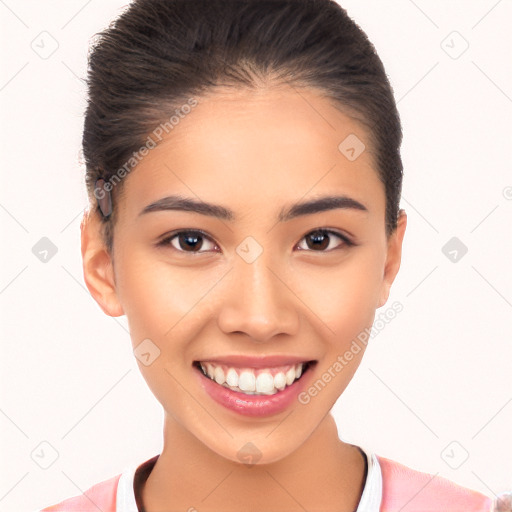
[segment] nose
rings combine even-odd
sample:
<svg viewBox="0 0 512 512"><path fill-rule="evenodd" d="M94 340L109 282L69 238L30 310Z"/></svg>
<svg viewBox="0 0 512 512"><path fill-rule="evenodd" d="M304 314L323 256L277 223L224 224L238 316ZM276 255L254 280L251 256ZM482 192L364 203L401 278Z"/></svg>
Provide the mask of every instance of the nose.
<svg viewBox="0 0 512 512"><path fill-rule="evenodd" d="M252 263L248 263L241 258L236 260L228 278L224 284L223 293L219 300L218 324L220 329L225 333L244 333L253 340L259 342L265 342L280 334L296 335L299 328L299 314L298 305L300 301L288 284L285 274L281 272L264 256L265 252Z"/></svg>

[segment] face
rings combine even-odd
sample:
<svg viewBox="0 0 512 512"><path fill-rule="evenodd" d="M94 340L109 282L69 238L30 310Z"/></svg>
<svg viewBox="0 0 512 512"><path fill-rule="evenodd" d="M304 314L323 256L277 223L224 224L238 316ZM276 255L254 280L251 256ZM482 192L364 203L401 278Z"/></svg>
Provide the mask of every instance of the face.
<svg viewBox="0 0 512 512"><path fill-rule="evenodd" d="M356 352L353 342L372 325L376 309L386 302L390 287L399 267L405 216L390 239L385 235L385 192L376 172L367 135L362 125L343 114L315 91L284 88L206 96L126 177L114 237L113 268L102 248L96 222L92 219L82 224L82 239L85 279L90 291L106 313L115 317L126 313L135 354L147 353L137 361L145 380L167 414L210 449L228 459L240 462L241 452L257 447L261 463L273 462L295 451L316 429L351 380L364 354L365 343ZM199 213L167 204L168 209L155 207L142 214L147 206L163 198L174 196L219 206ZM344 202L297 211L292 204L314 202L326 197L345 196ZM357 158L340 143L353 133L367 147ZM245 389L268 389L269 376L273 394L256 395L227 388L234 383ZM203 367L217 380L233 378L223 385L204 375L196 362L214 362ZM312 361L295 380L292 363ZM271 355L281 359L261 361ZM255 359L229 359L235 356ZM350 360L343 356L351 350Z"/></svg>

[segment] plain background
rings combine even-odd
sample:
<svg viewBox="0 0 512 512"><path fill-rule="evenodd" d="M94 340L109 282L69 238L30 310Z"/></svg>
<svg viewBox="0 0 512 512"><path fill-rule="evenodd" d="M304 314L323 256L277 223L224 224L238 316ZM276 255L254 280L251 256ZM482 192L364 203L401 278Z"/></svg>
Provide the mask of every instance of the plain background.
<svg viewBox="0 0 512 512"><path fill-rule="evenodd" d="M358 373L334 408L341 438L413 468L441 476L491 496L512 488L512 271L512 168L510 155L512 104L512 2L491 0L339 0L374 43L390 77L403 123L404 188L401 205L409 213L402 265L388 303L376 312L376 318L398 300L404 309L372 338ZM85 100L84 78L89 40L123 10L126 1L103 0L0 1L2 44L0 48L1 155L0 221L2 229L0 288L1 317L0 396L0 511L35 510L69 497L161 452L162 410L140 375L131 348L125 317L111 318L103 313L84 286L80 250L80 221L87 201L79 152ZM46 236L58 251L46 263L37 258L32 248ZM451 244L442 249L455 236L456 262Z"/></svg>

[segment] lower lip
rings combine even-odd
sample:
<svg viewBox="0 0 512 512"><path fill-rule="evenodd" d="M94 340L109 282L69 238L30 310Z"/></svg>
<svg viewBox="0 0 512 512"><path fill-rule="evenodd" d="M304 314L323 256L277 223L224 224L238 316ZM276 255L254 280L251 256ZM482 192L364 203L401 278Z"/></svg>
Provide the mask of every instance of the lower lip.
<svg viewBox="0 0 512 512"><path fill-rule="evenodd" d="M313 362L299 379L283 390L271 395L249 395L229 389L217 383L205 375L198 369L194 367L203 388L209 395L214 400L228 409L246 416L257 417L263 417L279 413L285 410L296 400L298 395L307 385L315 365Z"/></svg>

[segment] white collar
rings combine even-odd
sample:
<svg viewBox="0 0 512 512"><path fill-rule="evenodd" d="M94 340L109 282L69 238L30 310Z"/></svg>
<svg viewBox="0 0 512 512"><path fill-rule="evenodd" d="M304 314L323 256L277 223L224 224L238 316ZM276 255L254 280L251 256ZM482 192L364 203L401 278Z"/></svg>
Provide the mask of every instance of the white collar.
<svg viewBox="0 0 512 512"><path fill-rule="evenodd" d="M133 465L125 469L124 469L119 480L118 485L116 499L116 512L139 512L136 504L134 490L134 477L137 466Z"/></svg>
<svg viewBox="0 0 512 512"><path fill-rule="evenodd" d="M382 475L380 466L375 454L360 447L367 457L368 467L367 477L359 505L356 512L379 512L382 499ZM139 512L136 504L134 490L134 476L138 466L133 465L123 469L118 485L116 503L116 512Z"/></svg>
<svg viewBox="0 0 512 512"><path fill-rule="evenodd" d="M366 455L368 463L368 471L366 480L361 499L356 512L379 512L382 500L382 475L380 465L375 454L361 447L360 448Z"/></svg>

